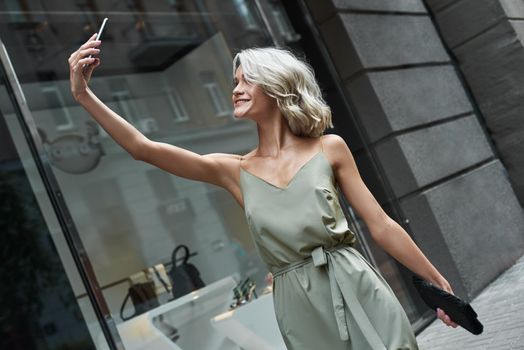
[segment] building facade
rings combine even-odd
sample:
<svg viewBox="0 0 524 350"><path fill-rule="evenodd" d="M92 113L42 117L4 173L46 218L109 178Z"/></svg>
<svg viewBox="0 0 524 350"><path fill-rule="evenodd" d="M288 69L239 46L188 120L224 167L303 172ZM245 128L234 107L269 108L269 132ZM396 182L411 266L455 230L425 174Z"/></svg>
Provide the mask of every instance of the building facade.
<svg viewBox="0 0 524 350"><path fill-rule="evenodd" d="M264 294L267 272L257 254L242 210L226 191L213 185L177 177L133 159L100 128L70 95L67 57L95 32L104 17L110 18L102 38L101 66L95 71L90 87L101 100L150 138L203 154L218 152L244 154L256 147L255 123L234 119L231 106L232 56L242 48L273 45L288 48L311 63L333 114L333 132L343 137L351 149L365 183L388 214L402 225L459 296L469 301L524 253L524 218L522 210L522 156L524 152L524 128L517 103L524 87L521 71L523 7L505 0L475 2L471 1L373 0L237 0L73 1L69 2L8 0L0 4L0 225L3 229L2 273L6 303L1 309L2 349L239 349L240 343L227 335L234 319L227 311L234 300L233 287L250 277L260 298L240 307L254 335L276 330L257 326L272 323ZM397 295L417 333L435 317L413 290L410 272L373 242L366 226L346 200L341 198L347 218L358 238L358 250L380 270ZM182 253L171 258L174 248L185 244L190 250L189 262L195 266L205 286L203 292L174 297L176 282L169 277L180 265ZM153 288L147 305L139 303L131 290L140 285ZM472 11L484 21L467 18Z"/></svg>

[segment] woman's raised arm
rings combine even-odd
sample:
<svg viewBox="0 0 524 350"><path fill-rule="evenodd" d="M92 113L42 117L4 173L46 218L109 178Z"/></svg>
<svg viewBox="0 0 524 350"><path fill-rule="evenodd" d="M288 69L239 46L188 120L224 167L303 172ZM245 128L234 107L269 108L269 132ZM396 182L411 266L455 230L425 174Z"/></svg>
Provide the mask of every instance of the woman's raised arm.
<svg viewBox="0 0 524 350"><path fill-rule="evenodd" d="M233 161L234 155L221 154L217 153L205 155L201 155L177 146L150 140L132 125L102 102L90 89L88 85L94 69L100 65L100 59L96 57L89 58L88 55L97 55L100 51L99 47L101 42L95 40L95 34L76 51L72 53L69 59L71 91L75 100L81 104L86 110L118 144L124 148L134 159L144 161L176 175L193 180L208 182L223 187L228 187L231 183L231 166L227 165Z"/></svg>
<svg viewBox="0 0 524 350"><path fill-rule="evenodd" d="M72 53L69 59L71 92L75 100L81 104L86 110L106 131L114 140L136 159L141 158L140 155L144 146L149 140L134 127L123 118L109 108L99 99L95 95L88 86L91 77L93 72L100 64L100 59L96 57L89 58L88 55L97 55L100 51L99 47L101 42L95 40L95 34L76 51Z"/></svg>

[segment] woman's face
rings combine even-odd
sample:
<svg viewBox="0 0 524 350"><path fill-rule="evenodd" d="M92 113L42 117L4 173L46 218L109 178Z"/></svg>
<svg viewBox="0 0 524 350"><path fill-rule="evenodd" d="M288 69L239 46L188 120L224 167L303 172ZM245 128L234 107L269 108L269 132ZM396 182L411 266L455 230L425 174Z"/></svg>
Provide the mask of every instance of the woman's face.
<svg viewBox="0 0 524 350"><path fill-rule="evenodd" d="M249 118L255 120L268 114L270 110L276 107L276 101L265 93L261 87L255 84L248 83L244 78L242 67L240 65L235 72L234 85L235 86L232 93L232 98L234 110L234 116L238 118Z"/></svg>

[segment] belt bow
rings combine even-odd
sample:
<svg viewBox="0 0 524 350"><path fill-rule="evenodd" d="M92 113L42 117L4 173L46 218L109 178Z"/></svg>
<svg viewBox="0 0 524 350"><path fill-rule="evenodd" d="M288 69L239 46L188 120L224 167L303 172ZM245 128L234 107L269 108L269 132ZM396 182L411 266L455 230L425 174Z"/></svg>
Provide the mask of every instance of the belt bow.
<svg viewBox="0 0 524 350"><path fill-rule="evenodd" d="M361 331L369 343L372 349L379 350L387 350L384 344L371 323L357 297L350 288L342 289L340 281L341 281L340 266L334 263L333 251L339 247L324 249L321 245L313 250L311 256L314 266L318 267L326 265L329 279L334 312L341 340L349 340L348 323L345 311L345 304L347 304L349 310Z"/></svg>

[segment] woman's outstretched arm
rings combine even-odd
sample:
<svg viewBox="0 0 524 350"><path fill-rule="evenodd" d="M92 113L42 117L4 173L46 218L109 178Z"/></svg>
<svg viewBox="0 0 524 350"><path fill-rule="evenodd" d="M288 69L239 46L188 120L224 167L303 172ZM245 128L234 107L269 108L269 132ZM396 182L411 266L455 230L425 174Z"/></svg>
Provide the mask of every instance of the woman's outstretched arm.
<svg viewBox="0 0 524 350"><path fill-rule="evenodd" d="M94 69L100 65L100 59L95 57L89 58L88 55L97 55L100 51L100 41L95 41L96 33L76 51L72 53L69 59L71 92L75 100L83 106L86 110L118 144L122 147L135 159L147 162L171 173L186 178L210 183L227 188L234 184L231 164L236 160L235 156L218 153L203 155L169 144L150 140L132 125L102 102L91 90L88 85Z"/></svg>
<svg viewBox="0 0 524 350"><path fill-rule="evenodd" d="M338 183L345 197L366 224L374 241L399 262L415 273L448 292L453 294L450 284L429 261L403 228L386 214L362 180L353 157L345 141L339 135L325 135L325 143L330 149L334 164L333 169ZM445 313L440 312L436 315L448 326L458 327L456 323L451 320Z"/></svg>
<svg viewBox="0 0 524 350"><path fill-rule="evenodd" d="M101 51L99 49L101 42L94 40L95 34L76 51L72 53L69 59L71 92L75 100L81 104L86 110L106 131L113 139L135 158L137 158L140 151L140 145L146 141L146 137L123 118L114 112L95 96L88 86L91 77L93 72L100 64L100 59L95 57L89 58L88 55L96 55Z"/></svg>

